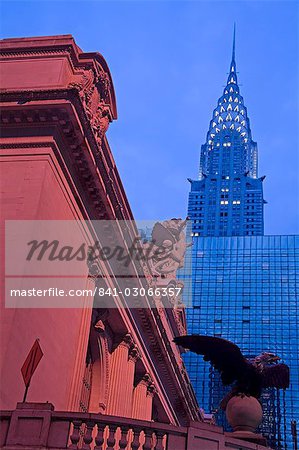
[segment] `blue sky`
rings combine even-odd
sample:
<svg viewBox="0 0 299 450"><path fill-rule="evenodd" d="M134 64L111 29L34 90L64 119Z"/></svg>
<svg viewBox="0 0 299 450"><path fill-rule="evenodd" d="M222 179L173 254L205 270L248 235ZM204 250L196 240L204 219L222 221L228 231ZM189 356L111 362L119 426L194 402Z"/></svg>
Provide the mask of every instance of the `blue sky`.
<svg viewBox="0 0 299 450"><path fill-rule="evenodd" d="M239 1L235 2L201 1L57 1L1 1L1 37L15 37L62 34L72 34L83 51L99 51L104 55L111 69L116 92L119 118L109 127L108 138L135 217L139 219L159 219L186 216L189 187L186 177L197 178L200 146L204 143L212 111L225 83L231 55L233 22L237 23L236 44L236 58L240 84L250 118L253 137L259 147L259 175L266 175L263 194L268 203L265 207L265 234L287 234L298 233L299 215L298 86L298 3L294 1Z"/></svg>

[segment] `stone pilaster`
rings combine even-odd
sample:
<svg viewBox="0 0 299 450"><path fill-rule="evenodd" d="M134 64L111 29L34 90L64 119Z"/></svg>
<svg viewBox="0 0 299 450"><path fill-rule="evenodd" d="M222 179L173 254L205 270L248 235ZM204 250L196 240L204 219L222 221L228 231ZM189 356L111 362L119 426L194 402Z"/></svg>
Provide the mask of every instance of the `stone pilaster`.
<svg viewBox="0 0 299 450"><path fill-rule="evenodd" d="M152 382L151 378L149 374L145 374L141 381L137 385L134 389L133 395L132 414L132 418L143 420L150 420L149 415L149 410L148 412L149 405L147 397L147 393L148 389Z"/></svg>
<svg viewBox="0 0 299 450"><path fill-rule="evenodd" d="M146 402L146 420L149 420L149 422L152 418L152 411L153 399L156 392L155 386L152 382L148 387L147 389Z"/></svg>
<svg viewBox="0 0 299 450"><path fill-rule="evenodd" d="M129 355L127 367L127 378L126 389L125 400L126 398L125 405L125 412L124 416L127 417L132 417L132 405L133 399L134 381L135 369L136 363L140 357L140 354L137 347L133 346L134 347L131 347L129 351Z"/></svg>
<svg viewBox="0 0 299 450"><path fill-rule="evenodd" d="M114 350L111 356L110 365L110 375L108 396L107 409L107 414L121 416L127 411L125 406L127 401L126 396L127 392L128 374L128 364L129 350L132 344L132 339L130 334L127 334Z"/></svg>

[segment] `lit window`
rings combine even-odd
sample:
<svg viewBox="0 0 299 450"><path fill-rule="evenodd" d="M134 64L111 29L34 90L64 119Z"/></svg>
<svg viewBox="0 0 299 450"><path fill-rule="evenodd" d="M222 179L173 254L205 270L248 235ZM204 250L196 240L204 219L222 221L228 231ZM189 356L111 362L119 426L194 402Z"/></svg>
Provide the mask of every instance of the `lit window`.
<svg viewBox="0 0 299 450"><path fill-rule="evenodd" d="M227 205L228 203L228 201L226 200L221 200L220 203L222 205Z"/></svg>

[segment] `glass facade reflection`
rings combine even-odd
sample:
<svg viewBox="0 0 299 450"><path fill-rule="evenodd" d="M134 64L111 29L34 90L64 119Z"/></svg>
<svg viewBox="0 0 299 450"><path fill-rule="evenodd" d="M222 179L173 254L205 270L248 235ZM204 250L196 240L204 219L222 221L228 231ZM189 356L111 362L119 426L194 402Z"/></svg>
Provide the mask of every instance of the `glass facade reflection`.
<svg viewBox="0 0 299 450"><path fill-rule="evenodd" d="M299 280L299 236L241 236L239 237L193 237L193 246L186 258L191 258L193 282L184 294L192 296L193 307L186 310L187 316L188 332L218 336L232 341L239 345L245 356L254 357L264 351L270 351L278 354L291 369L291 387L284 392L268 389L263 393L262 402L264 406L264 419L261 431L268 439L274 449L292 449L291 420L299 420L299 352L298 348L299 336L298 308ZM219 423L225 425L223 414L216 409L225 392L218 375L200 356L189 352L183 357L200 405L208 412L215 412Z"/></svg>
<svg viewBox="0 0 299 450"><path fill-rule="evenodd" d="M264 419L260 431L267 437L271 446L276 449L294 449L290 421L299 419L298 303L299 291L299 236L264 236L264 220L263 177L258 176L257 144L253 141L247 111L238 84L235 56L235 41L234 37L232 58L227 82L214 110L205 142L201 148L199 179L189 181L191 185L188 207L188 216L190 220L187 231L188 238L193 240L193 246L186 254L186 268L192 266L192 282L186 277L184 292L185 304L193 304L192 308L186 308L188 334L196 333L222 337L235 342L247 357L254 357L264 351L274 352L280 356L291 368L291 387L285 392L269 389L264 391L262 397ZM214 412L218 422L228 429L223 413L216 409L228 388L223 387L218 373L208 363L204 363L198 355L187 353L184 359L200 405L208 412Z"/></svg>

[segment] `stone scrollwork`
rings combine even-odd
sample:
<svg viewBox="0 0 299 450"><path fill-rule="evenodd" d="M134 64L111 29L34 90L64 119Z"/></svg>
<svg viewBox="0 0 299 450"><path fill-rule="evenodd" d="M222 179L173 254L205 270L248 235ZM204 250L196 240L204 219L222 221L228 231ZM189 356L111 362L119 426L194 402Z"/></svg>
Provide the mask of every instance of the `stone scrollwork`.
<svg viewBox="0 0 299 450"><path fill-rule="evenodd" d="M141 358L141 355L139 351L137 346L135 345L133 345L129 350L129 360L131 360L135 362L137 362L137 360Z"/></svg>
<svg viewBox="0 0 299 450"><path fill-rule="evenodd" d="M71 89L75 89L78 93L83 106L98 144L100 145L112 119L111 109L109 103L109 95L111 84L108 74L102 70L89 69L84 71L79 80L75 79L67 86ZM79 78L77 74L75 78Z"/></svg>

